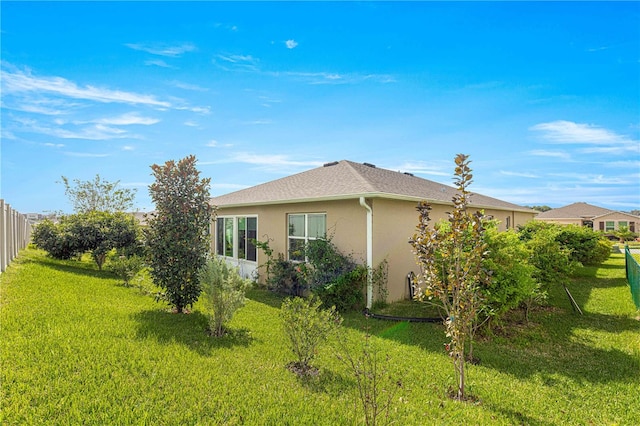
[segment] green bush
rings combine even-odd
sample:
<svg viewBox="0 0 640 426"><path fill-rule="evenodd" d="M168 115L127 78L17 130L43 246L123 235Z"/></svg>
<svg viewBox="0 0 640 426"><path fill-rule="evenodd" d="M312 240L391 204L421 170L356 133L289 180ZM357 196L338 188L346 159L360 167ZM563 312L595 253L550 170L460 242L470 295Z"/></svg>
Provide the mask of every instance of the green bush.
<svg viewBox="0 0 640 426"><path fill-rule="evenodd" d="M349 273L355 269L357 265L351 256L342 254L329 237L309 241L305 248L305 254L308 261L308 279L312 288L321 287L335 282L341 277Z"/></svg>
<svg viewBox="0 0 640 426"><path fill-rule="evenodd" d="M302 296L306 287L305 278L302 270L305 265L292 262L284 258L283 254L279 252L277 259L271 259L270 264L270 272L267 281L268 288L283 294L294 296Z"/></svg>
<svg viewBox="0 0 640 426"><path fill-rule="evenodd" d="M144 265L143 259L136 255L129 256L119 253L115 250L112 250L108 257L107 268L117 276L123 280L124 285L128 287L135 276L143 269Z"/></svg>
<svg viewBox="0 0 640 426"><path fill-rule="evenodd" d="M290 343L290 347L296 358L288 367L300 375L306 375L314 372L314 367L310 365L317 353L318 348L331 334L337 330L342 320L333 307L326 309L321 309L321 301L313 295L307 299L297 297L284 299L281 309L281 317L284 331Z"/></svg>
<svg viewBox="0 0 640 426"><path fill-rule="evenodd" d="M251 285L251 281L241 277L237 269L229 266L225 260L217 258L210 258L200 272L200 282L203 289L204 301L208 311L209 325L211 333L216 336L220 336L224 335L226 331L226 327L236 311L245 305L246 299L245 294Z"/></svg>
<svg viewBox="0 0 640 426"><path fill-rule="evenodd" d="M342 312L363 310L364 306L364 289L366 285L368 272L367 268L363 266L357 266L354 270L339 276L334 281L321 286L315 287L313 291L321 300L323 305L327 307L335 306L337 311Z"/></svg>
<svg viewBox="0 0 640 426"><path fill-rule="evenodd" d="M609 256L611 252L611 244L601 233L594 231L590 228L576 225L565 225L559 227L556 239L560 244L571 251L571 259L584 265L596 265L605 261ZM606 245L607 249L603 250Z"/></svg>
<svg viewBox="0 0 640 426"><path fill-rule="evenodd" d="M36 245L49 253L52 257L60 259L69 259L89 251L99 270L104 265L108 252L113 249L122 250L129 254L139 253L141 244L139 226L131 216L120 212L113 213L107 212L92 211L87 213L78 213L61 217L59 224L55 224L47 219L36 227L33 236L33 240Z"/></svg>
<svg viewBox="0 0 640 426"><path fill-rule="evenodd" d="M489 226L485 233L485 240L490 255L484 261L484 267L491 273L491 277L487 285L481 291L484 300L480 312L480 322L494 323L499 323L506 313L519 307L529 300L540 298L542 292L540 286L534 278L535 267L529 263L530 253L526 246L514 231L498 232L497 226Z"/></svg>
<svg viewBox="0 0 640 426"><path fill-rule="evenodd" d="M78 254L78 250L72 236L65 230L64 217L62 222L58 224L54 224L51 220L47 219L38 224L34 229L32 233L32 240L36 247L46 251L52 258L64 260L70 259Z"/></svg>
<svg viewBox="0 0 640 426"><path fill-rule="evenodd" d="M532 228L527 228L519 234L521 240L525 242L531 254L529 261L536 269L533 274L535 280L541 284L545 291L551 286L565 284L571 274L578 265L571 257L571 250L566 247L561 245L556 239L557 235L557 226L546 226L547 224L540 226L534 222L536 228L535 232L530 232Z"/></svg>

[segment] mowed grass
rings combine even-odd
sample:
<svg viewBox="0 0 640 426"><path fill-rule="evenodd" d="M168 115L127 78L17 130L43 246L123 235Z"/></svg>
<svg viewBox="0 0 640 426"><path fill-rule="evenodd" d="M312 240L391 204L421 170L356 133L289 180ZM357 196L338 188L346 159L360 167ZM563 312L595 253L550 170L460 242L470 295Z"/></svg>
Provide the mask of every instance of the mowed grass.
<svg viewBox="0 0 640 426"><path fill-rule="evenodd" d="M301 425L363 424L363 416L357 404L358 389L354 375L335 357L336 349L330 342L321 348L316 362L320 375L302 380L285 368L292 359L279 318L280 297L266 291L252 290L247 305L235 315L229 335L214 339L206 334L206 317L197 303L191 314L171 314L167 307L135 288L124 287L109 272L98 272L90 262L53 261L38 250L26 249L0 277L1 425L57 424L182 425L202 424ZM475 343L475 354L481 362L468 368L468 391L477 401L465 404L448 399L447 391L454 384L452 363L442 347L446 341L441 324L394 322L367 319L356 313L346 315L342 330L353 352L360 346L368 329L380 354L391 359L383 364L403 385L394 397L389 421L399 425L450 424L605 425L636 425L640 416L640 326L624 276L624 256L616 254L598 268L583 268L567 286L585 315L574 312L563 288L552 290L549 307L534 311L528 324L515 316L513 325Z"/></svg>

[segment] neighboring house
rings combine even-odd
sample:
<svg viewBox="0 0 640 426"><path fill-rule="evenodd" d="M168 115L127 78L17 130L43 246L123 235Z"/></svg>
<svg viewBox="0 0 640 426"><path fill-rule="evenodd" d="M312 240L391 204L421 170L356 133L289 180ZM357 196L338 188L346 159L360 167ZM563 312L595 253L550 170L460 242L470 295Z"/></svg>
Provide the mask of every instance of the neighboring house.
<svg viewBox="0 0 640 426"><path fill-rule="evenodd" d="M415 233L418 222L417 206L419 201L426 200L432 205L431 218L433 223L446 218L453 206L452 201L457 189L408 174L382 169L370 164L339 161L290 176L224 195L212 198L211 203L218 208L212 247L216 254L239 266L242 275L251 276L257 268L267 260L264 254L252 244L251 240L268 241L275 254L282 253L291 261L305 261L298 249L311 239L329 237L342 253L351 254L363 263L375 267L386 259L388 263L388 302L408 298L409 290L406 279L409 272L419 272L408 240ZM470 204L473 210L480 210L500 221L500 229L512 228L532 220L537 211L479 194L472 194ZM367 306L371 307L372 291L370 285L367 290Z"/></svg>
<svg viewBox="0 0 640 426"><path fill-rule="evenodd" d="M612 210L592 205L582 202L578 202L559 208L550 210L537 215L536 220L561 224L572 224L589 227L597 231L602 231L606 234L616 231L623 227L632 232L637 232L640 225L640 217L627 213Z"/></svg>

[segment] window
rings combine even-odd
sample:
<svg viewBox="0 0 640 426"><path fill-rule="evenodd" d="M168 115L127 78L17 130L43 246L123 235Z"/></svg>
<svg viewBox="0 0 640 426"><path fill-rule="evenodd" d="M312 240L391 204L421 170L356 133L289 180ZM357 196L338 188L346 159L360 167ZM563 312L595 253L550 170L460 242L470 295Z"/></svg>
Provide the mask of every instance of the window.
<svg viewBox="0 0 640 426"><path fill-rule="evenodd" d="M313 214L288 214L288 243L289 247L288 252L290 261L305 261L304 247L309 240L313 240L326 237L326 214L322 213L315 213Z"/></svg>
<svg viewBox="0 0 640 426"><path fill-rule="evenodd" d="M507 230L509 230L511 227L511 218L512 217L508 216L507 215L505 225Z"/></svg>
<svg viewBox="0 0 640 426"><path fill-rule="evenodd" d="M257 217L240 216L238 217L218 217L216 229L216 253L222 256L251 261L257 261L257 252L256 247L253 241L257 238Z"/></svg>
<svg viewBox="0 0 640 426"><path fill-rule="evenodd" d="M619 230L623 228L628 229L628 222L626 221L618 221L618 228Z"/></svg>
<svg viewBox="0 0 640 426"><path fill-rule="evenodd" d="M605 224L605 232L614 231L615 227L615 222L613 221L606 221Z"/></svg>

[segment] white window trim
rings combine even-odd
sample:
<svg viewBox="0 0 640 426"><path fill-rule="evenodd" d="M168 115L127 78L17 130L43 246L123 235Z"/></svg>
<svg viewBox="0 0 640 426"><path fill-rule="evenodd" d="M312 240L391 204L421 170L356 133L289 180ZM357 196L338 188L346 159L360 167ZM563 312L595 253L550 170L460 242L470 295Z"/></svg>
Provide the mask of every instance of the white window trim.
<svg viewBox="0 0 640 426"><path fill-rule="evenodd" d="M291 239L302 240L304 241L305 245L310 241L319 239L320 238L326 238L326 232L327 216L326 212L310 212L306 213L287 213L286 218L287 251L287 259L292 262L297 263L303 263L308 261L306 254L304 260L297 260L291 259L291 250L290 241ZM324 216L325 222L325 233L324 237L309 237L308 232L308 217L313 215L320 216ZM289 226L291 216L304 216L304 237L292 236L290 235Z"/></svg>
<svg viewBox="0 0 640 426"><path fill-rule="evenodd" d="M232 219L233 227L233 251L232 256L228 256L224 253L217 253L219 233L217 223L215 229L215 236L214 245L216 249L216 255L222 258L251 263L258 263L258 250L256 247L256 261L249 260L245 258L241 259L238 256L239 252L238 229L238 218L256 218L256 235L259 235L258 229L259 225L258 214L247 214L245 215L221 215L216 217L216 221L222 219ZM224 233L224 226L223 231Z"/></svg>

